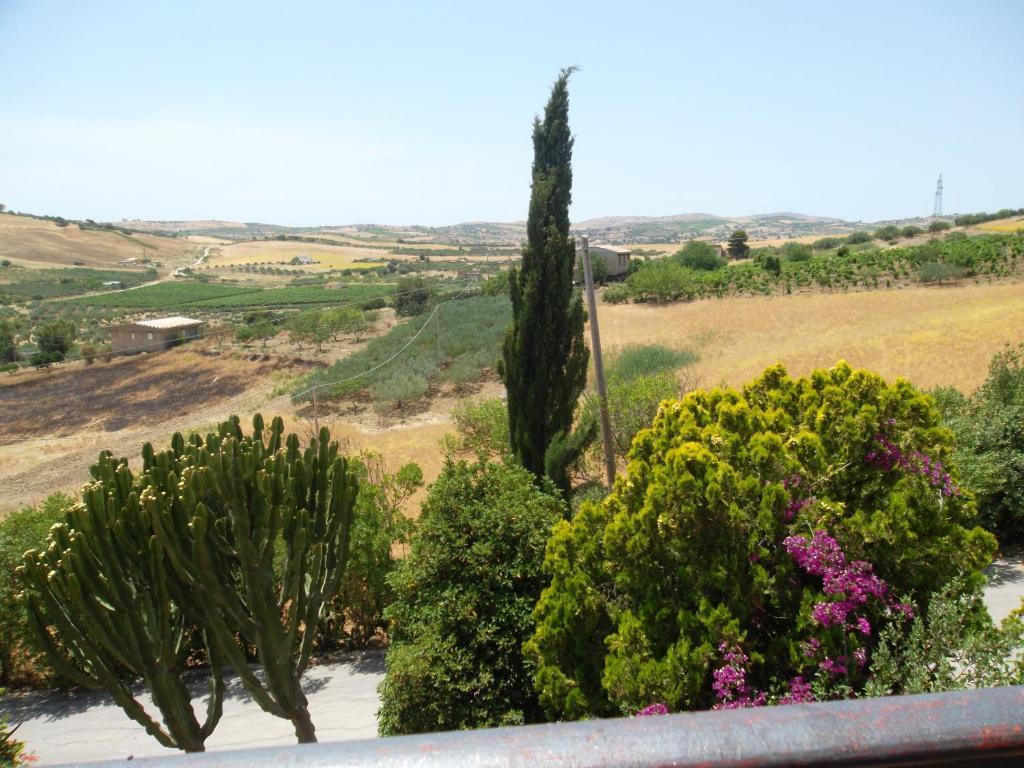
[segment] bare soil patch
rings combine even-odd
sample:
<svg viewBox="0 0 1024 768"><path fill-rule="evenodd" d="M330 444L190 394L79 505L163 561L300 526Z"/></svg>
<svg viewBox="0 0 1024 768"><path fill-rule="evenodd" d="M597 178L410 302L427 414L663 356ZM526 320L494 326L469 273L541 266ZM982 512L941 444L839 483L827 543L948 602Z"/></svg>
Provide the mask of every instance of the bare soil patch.
<svg viewBox="0 0 1024 768"><path fill-rule="evenodd" d="M252 386L253 381L280 371L300 368L296 363L269 359L254 362L246 359L234 359L188 351L171 351L120 359L113 362L20 375L0 382L0 422L6 425L0 437L0 446L36 437L68 436L88 427L112 432L143 424L159 423L236 396Z"/></svg>

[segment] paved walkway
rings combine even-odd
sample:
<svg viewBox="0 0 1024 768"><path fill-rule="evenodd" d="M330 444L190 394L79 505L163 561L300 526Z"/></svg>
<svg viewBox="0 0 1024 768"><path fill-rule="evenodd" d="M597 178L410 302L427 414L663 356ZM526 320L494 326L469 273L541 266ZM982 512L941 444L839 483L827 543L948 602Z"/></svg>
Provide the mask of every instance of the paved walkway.
<svg viewBox="0 0 1024 768"><path fill-rule="evenodd" d="M1024 595L1024 553L1017 553L995 562L986 571L989 581L985 591L985 602L994 621L1000 622L1015 609L1021 606Z"/></svg>
<svg viewBox="0 0 1024 768"><path fill-rule="evenodd" d="M24 722L17 734L39 758L40 765L174 754L178 751L162 748L102 692L90 691L57 692L39 691L5 698L1 704L13 722ZM376 688L384 673L382 653L351 654L311 668L303 679L318 737L322 742L376 737L376 714L379 704ZM289 722L266 714L254 704L236 678L228 681L223 717L207 744L209 750L295 744L294 733ZM1024 555L1015 555L992 565L988 570L989 584L985 591L985 602L997 623L1017 607L1024 596ZM198 675L195 682L197 711L203 712L205 683ZM140 691L139 700L152 712L150 698Z"/></svg>
<svg viewBox="0 0 1024 768"><path fill-rule="evenodd" d="M106 693L95 691L75 691L67 693L38 691L4 698L1 705L14 723L23 722L16 735L38 756L38 765L86 761L125 759L181 753L162 747L136 723L128 718ZM379 704L376 688L384 673L383 654L371 653L347 655L334 662L311 667L303 677L303 688L306 693L319 740L325 742L376 737L376 714ZM295 744L294 732L289 722L266 713L253 703L237 678L228 679L222 719L206 744L208 750ZM205 681L198 675L193 685L196 695L194 705L201 717L205 710ZM156 712L149 697L140 691L137 698L149 712Z"/></svg>

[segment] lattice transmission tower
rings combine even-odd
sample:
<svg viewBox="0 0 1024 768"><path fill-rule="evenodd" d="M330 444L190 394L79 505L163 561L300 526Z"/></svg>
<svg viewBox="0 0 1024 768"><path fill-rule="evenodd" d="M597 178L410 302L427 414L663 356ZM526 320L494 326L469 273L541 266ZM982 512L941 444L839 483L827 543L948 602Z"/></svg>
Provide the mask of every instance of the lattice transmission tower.
<svg viewBox="0 0 1024 768"><path fill-rule="evenodd" d="M943 185L942 176L940 172L936 187L934 203L933 217L940 217L942 214L943 201L942 203L943 193Z"/></svg>

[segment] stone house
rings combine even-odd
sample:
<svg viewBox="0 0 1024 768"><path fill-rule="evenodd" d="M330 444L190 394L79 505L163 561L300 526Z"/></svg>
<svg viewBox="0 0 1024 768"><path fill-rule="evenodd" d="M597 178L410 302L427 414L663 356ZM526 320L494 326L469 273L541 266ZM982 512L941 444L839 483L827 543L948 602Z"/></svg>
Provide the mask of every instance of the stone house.
<svg viewBox="0 0 1024 768"><path fill-rule="evenodd" d="M122 324L110 328L111 348L112 353L129 353L161 350L205 335L206 321L179 316L168 317Z"/></svg>

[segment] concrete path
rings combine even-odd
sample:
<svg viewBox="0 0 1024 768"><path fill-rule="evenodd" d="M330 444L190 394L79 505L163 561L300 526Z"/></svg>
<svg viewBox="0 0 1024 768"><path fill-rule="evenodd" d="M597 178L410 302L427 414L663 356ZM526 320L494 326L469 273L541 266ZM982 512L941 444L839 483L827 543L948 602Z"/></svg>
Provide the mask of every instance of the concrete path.
<svg viewBox="0 0 1024 768"><path fill-rule="evenodd" d="M88 691L59 692L39 691L5 697L0 705L14 723L23 722L17 734L39 758L39 765L172 754L178 751L163 749L102 692ZM303 681L320 742L372 738L376 736L376 714L379 704L376 688L384 674L383 653L350 654L311 668ZM207 745L208 750L295 744L294 734L289 722L267 715L254 704L236 678L229 681L223 717ZM994 563L987 571L990 582L985 591L985 601L997 623L1019 606L1024 593L1024 555L1015 555ZM205 708L205 681L198 675L194 681L195 707L201 713ZM149 697L140 692L139 700L153 712Z"/></svg>
<svg viewBox="0 0 1024 768"><path fill-rule="evenodd" d="M989 581L984 591L984 598L990 614L996 623L1000 622L1015 609L1021 606L1024 595L1024 553L1015 553L995 562L985 571Z"/></svg>
<svg viewBox="0 0 1024 768"><path fill-rule="evenodd" d="M86 761L127 759L181 753L162 747L136 723L128 718L106 693L95 691L74 691L70 692L36 691L4 697L0 705L13 723L23 723L16 734L38 758L38 765ZM377 652L341 656L335 661L309 668L302 681L319 740L325 742L376 737L376 714L379 704L376 688L384 673L383 653ZM294 732L289 722L266 713L253 703L236 677L228 681L222 719L206 744L208 750L295 744ZM205 712L205 680L198 674L192 685L196 696L193 705L201 717ZM136 697L148 711L159 717L148 696L140 691Z"/></svg>

